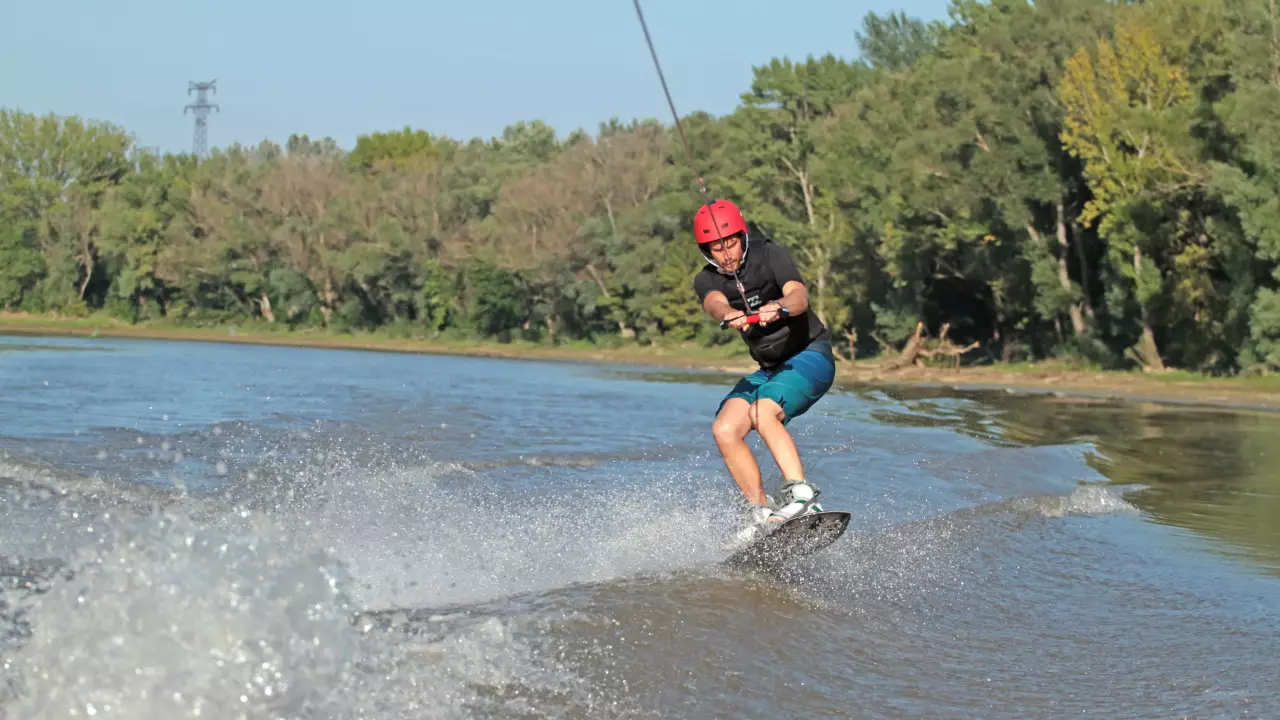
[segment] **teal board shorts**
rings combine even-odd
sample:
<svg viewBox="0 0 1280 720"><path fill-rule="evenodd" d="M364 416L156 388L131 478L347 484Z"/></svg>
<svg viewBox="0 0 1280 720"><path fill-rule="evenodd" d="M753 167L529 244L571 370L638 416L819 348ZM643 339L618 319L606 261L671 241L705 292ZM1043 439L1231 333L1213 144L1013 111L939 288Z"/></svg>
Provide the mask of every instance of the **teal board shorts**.
<svg viewBox="0 0 1280 720"><path fill-rule="evenodd" d="M835 359L829 340L821 339L813 342L804 350L772 369L761 369L742 378L722 401L717 409L717 415L726 402L735 397L743 399L750 403L767 398L777 403L784 411L783 425L808 411L833 385L835 373Z"/></svg>

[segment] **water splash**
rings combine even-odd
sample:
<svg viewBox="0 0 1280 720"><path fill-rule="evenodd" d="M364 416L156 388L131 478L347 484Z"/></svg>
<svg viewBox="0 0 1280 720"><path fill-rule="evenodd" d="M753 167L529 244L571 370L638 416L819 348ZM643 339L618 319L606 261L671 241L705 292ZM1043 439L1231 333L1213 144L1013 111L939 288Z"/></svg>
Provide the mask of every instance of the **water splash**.
<svg viewBox="0 0 1280 720"><path fill-rule="evenodd" d="M276 517L301 536L315 537L334 547L359 580L358 599L367 607L418 607L482 601L524 592L646 573L659 573L720 559L720 544L734 521L732 497L724 487L703 486L684 476L657 476L631 486L570 484L558 494L511 492L464 468L433 465L372 472L354 467L329 475L309 500L284 507Z"/></svg>
<svg viewBox="0 0 1280 720"><path fill-rule="evenodd" d="M519 497L487 484L471 470L446 464L374 470L354 461L326 465L327 473L303 476L288 472L229 489L224 497L193 497L98 477L41 478L39 501L27 481L25 517L39 504L50 520L79 523L77 533L54 552L65 562L32 592L7 593L10 647L0 647L0 708L16 716L127 717L468 717L488 707L515 716L549 706L558 714L600 717L601 695L554 661L559 648L536 642L548 625L561 622L556 613L505 611L480 622L445 623L445 632L429 639L351 622L355 613L371 606L418 607L488 599L698 564L716 559L731 508L720 491L692 491L688 477L665 477L628 487L604 485L575 488L576 506L549 497ZM621 712L617 696L606 701L612 717Z"/></svg>
<svg viewBox="0 0 1280 720"><path fill-rule="evenodd" d="M5 662L17 675L17 697L9 708L19 716L210 717L291 716L325 712L356 652L356 635L345 620L351 608L342 587L347 583L342 567L323 552L283 553L263 534L235 537L208 532L179 515L115 522L108 514L98 519L102 540L79 551L69 579L20 602L20 609L35 631L12 661Z"/></svg>

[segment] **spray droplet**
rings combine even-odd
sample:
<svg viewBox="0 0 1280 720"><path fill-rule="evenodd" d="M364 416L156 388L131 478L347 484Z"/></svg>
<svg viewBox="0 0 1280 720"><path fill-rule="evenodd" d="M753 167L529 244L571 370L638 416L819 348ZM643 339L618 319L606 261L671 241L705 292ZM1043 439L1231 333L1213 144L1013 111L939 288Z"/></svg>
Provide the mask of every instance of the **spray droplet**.
<svg viewBox="0 0 1280 720"><path fill-rule="evenodd" d="M215 465L215 470L218 475L224 475L228 472L228 467L226 463L222 461L218 461Z"/></svg>

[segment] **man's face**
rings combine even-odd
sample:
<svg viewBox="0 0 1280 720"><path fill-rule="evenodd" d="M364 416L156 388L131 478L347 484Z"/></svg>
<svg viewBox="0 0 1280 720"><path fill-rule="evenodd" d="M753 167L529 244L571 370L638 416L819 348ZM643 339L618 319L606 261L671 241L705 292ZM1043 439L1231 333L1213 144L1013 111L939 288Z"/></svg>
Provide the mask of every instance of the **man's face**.
<svg viewBox="0 0 1280 720"><path fill-rule="evenodd" d="M723 269L730 272L736 271L743 257L743 246L741 233L705 244L713 260Z"/></svg>

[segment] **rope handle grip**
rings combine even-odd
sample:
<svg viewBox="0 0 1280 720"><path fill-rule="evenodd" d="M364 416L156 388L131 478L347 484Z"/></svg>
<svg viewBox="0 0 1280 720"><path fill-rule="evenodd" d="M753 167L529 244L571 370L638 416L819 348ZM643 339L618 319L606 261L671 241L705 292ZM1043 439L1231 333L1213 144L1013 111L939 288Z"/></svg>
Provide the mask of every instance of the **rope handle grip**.
<svg viewBox="0 0 1280 720"><path fill-rule="evenodd" d="M758 313L746 316L748 324L755 324L759 322L760 316ZM721 329L726 329L730 326L728 324L731 319L726 319L721 321L720 326Z"/></svg>

